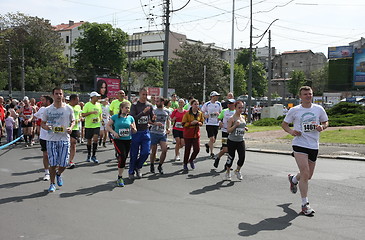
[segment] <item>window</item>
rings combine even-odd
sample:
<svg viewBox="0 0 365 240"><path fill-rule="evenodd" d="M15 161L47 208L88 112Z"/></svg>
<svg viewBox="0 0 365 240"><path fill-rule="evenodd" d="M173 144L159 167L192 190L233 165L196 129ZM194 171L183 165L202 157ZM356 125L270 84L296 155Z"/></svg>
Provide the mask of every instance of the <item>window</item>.
<svg viewBox="0 0 365 240"><path fill-rule="evenodd" d="M69 43L69 36L66 36L66 43Z"/></svg>

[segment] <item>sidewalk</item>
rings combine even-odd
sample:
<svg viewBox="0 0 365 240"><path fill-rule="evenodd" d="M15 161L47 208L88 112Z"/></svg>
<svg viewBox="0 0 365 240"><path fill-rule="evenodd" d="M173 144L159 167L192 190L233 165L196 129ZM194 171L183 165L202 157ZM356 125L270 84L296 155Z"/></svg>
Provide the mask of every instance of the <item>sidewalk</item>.
<svg viewBox="0 0 365 240"><path fill-rule="evenodd" d="M291 145L291 140L281 139L277 139L288 135L282 130L278 130L276 131L256 132L252 133L248 132L245 137L246 143L247 151L272 153L279 154L291 154L292 150ZM361 144L347 144L325 143L320 143L319 152L319 157L337 159L352 160L365 161L365 145ZM356 126L357 129L365 128L365 126ZM329 130L336 130L334 128Z"/></svg>

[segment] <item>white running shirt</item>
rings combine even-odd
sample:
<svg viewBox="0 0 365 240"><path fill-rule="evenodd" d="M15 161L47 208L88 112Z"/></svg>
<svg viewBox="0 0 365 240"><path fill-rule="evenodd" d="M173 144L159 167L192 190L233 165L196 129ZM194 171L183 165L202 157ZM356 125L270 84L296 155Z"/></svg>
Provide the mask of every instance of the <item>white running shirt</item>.
<svg viewBox="0 0 365 240"><path fill-rule="evenodd" d="M218 117L222 109L221 103L218 101L217 100L214 104L210 101L204 104L201 109L204 115L208 115L209 116L206 120L206 125L219 126L219 122Z"/></svg>

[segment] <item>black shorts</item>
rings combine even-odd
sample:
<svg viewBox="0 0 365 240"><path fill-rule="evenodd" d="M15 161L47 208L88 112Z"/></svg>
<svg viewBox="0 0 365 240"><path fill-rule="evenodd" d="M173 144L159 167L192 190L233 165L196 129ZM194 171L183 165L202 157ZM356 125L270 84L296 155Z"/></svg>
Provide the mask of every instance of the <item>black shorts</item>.
<svg viewBox="0 0 365 240"><path fill-rule="evenodd" d="M176 138L178 137L182 139L183 137L183 131L178 131L180 130L173 129L173 137Z"/></svg>
<svg viewBox="0 0 365 240"><path fill-rule="evenodd" d="M33 126L32 122L28 122L28 124L24 124L26 123L23 121L21 121L21 127L23 128L28 127L32 127Z"/></svg>
<svg viewBox="0 0 365 240"><path fill-rule="evenodd" d="M78 140L78 139L80 136L80 131L78 130L72 130L72 134L71 132L70 137L74 138L74 139Z"/></svg>
<svg viewBox="0 0 365 240"><path fill-rule="evenodd" d="M222 130L222 147L227 147L228 145L227 146L228 135L230 135L226 132L223 132Z"/></svg>
<svg viewBox="0 0 365 240"><path fill-rule="evenodd" d="M293 155L294 157L294 153L301 153L306 154L308 155L308 159L313 162L315 162L317 159L318 153L318 149L311 149L298 146L292 146L293 150L292 156Z"/></svg>
<svg viewBox="0 0 365 240"><path fill-rule="evenodd" d="M98 135L99 137L100 133L100 127L96 128L85 128L85 139L92 139L94 135Z"/></svg>
<svg viewBox="0 0 365 240"><path fill-rule="evenodd" d="M220 126L206 125L206 129L208 137L208 138L213 137L215 137L216 138L218 133L219 127Z"/></svg>
<svg viewBox="0 0 365 240"><path fill-rule="evenodd" d="M46 148L47 144L47 141L42 139L40 139L40 143L41 149L42 152L46 152L47 150L47 146Z"/></svg>

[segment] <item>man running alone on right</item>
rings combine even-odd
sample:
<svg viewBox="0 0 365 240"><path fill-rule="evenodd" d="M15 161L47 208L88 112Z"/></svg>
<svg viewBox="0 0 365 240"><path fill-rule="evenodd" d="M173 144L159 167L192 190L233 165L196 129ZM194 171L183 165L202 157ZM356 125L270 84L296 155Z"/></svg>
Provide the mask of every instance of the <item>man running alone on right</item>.
<svg viewBox="0 0 365 240"><path fill-rule="evenodd" d="M302 86L299 91L299 96L301 100L301 104L290 109L282 124L283 129L294 137L292 143L293 153L300 172L296 176L289 174L288 176L290 184L290 189L292 193L297 193L297 185L299 182L299 188L302 200L302 213L305 215L312 215L316 212L310 207L308 197L308 182L312 177L315 168L319 145L319 133L328 127L328 117L323 107L312 103L313 97L313 92L311 88L307 86ZM294 125L293 130L289 126L290 122Z"/></svg>

